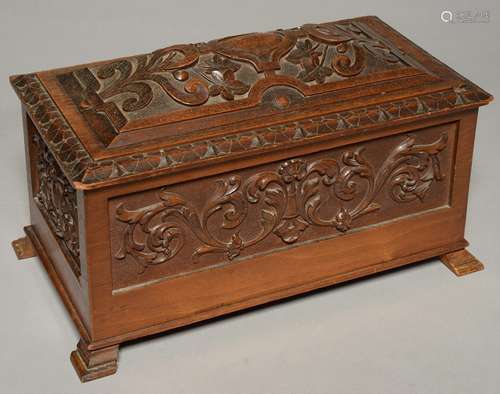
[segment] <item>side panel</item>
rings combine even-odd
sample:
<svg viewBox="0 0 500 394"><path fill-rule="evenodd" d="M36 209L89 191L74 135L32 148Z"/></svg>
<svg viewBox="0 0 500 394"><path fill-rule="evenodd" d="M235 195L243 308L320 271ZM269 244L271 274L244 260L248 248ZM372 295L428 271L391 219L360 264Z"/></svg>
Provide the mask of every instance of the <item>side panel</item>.
<svg viewBox="0 0 500 394"><path fill-rule="evenodd" d="M269 155L269 164L253 167L251 161L232 162L222 166L91 192L86 195L87 227L87 252L92 263L89 269L94 325L94 345L99 346L157 332L371 273L431 257L465 247L464 230L467 194L476 118L476 110L322 144L287 152L288 156Z"/></svg>
<svg viewBox="0 0 500 394"><path fill-rule="evenodd" d="M31 224L45 251L53 264L53 268L57 275L78 314L81 321L88 331L91 327L88 300L88 284L86 272L86 265L82 265L80 250L81 239L84 234L79 217L78 206L79 192L74 190L63 174L55 160L38 133L28 114L23 110L23 116L27 161Z"/></svg>

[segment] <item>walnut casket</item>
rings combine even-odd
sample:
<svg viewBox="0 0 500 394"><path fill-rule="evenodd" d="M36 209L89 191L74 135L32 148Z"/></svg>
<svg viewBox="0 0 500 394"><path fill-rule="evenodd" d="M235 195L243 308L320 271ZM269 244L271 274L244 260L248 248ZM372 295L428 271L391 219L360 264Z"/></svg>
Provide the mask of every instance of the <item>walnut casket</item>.
<svg viewBox="0 0 500 394"><path fill-rule="evenodd" d="M358 277L437 256L458 276L482 269L482 264L465 250L464 230L469 180L478 107L488 103L492 97L408 40L374 16L329 23L305 25L299 28L241 35L190 45L175 45L142 55L11 77L11 82L22 103L27 162L31 221L25 237L12 242L19 258L39 256L82 336L70 359L83 382L116 372L119 343Z"/></svg>

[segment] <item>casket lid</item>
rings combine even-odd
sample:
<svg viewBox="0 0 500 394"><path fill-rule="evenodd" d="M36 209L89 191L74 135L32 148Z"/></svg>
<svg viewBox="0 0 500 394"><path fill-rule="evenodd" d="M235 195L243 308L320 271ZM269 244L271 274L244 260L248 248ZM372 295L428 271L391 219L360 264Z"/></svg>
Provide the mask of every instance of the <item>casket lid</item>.
<svg viewBox="0 0 500 394"><path fill-rule="evenodd" d="M263 150L282 149L309 140L334 138L358 131L479 106L491 101L491 96L431 56L376 17L371 16L328 23L303 25L299 28L234 36L197 44L170 46L147 54L11 77L12 84L44 140L72 184L78 188L94 188L141 176L148 176L255 153Z"/></svg>

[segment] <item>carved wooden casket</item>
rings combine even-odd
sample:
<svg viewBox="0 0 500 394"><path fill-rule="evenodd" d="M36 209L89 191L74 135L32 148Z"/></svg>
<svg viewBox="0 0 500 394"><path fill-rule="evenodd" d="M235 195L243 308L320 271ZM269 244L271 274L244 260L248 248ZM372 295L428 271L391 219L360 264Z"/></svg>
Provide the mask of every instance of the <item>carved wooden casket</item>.
<svg viewBox="0 0 500 394"><path fill-rule="evenodd" d="M175 45L143 55L12 77L11 82L23 105L31 219L25 237L13 242L19 258L39 256L82 336L70 359L83 382L116 372L119 343L435 256L439 256L458 275L480 270L483 265L465 250L464 230L470 169L478 107L491 101L491 96L435 59L374 16L264 33L254 33L189 45Z"/></svg>

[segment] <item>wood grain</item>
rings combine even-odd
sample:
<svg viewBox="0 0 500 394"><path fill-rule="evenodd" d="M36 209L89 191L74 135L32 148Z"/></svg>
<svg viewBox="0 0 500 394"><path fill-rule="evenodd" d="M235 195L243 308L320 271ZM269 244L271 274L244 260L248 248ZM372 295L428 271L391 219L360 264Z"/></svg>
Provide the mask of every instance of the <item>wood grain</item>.
<svg viewBox="0 0 500 394"><path fill-rule="evenodd" d="M440 62L374 16L318 25L304 24L301 28L243 35L198 44L176 45L137 56L12 77L11 81L23 105L30 221L25 237L13 242L19 258L38 256L82 337L70 359L82 382L116 373L120 343L437 256L458 276L482 269L483 265L465 250L464 230L478 108L493 97Z"/></svg>
<svg viewBox="0 0 500 394"><path fill-rule="evenodd" d="M484 269L484 265L478 260L469 252L465 249L464 249L450 253L444 254L440 258L445 265L457 276L462 276L470 274Z"/></svg>
<svg viewBox="0 0 500 394"><path fill-rule="evenodd" d="M12 246L16 255L18 259L25 259L29 258L34 257L36 256L36 252L30 240L27 236L20 238L13 241L12 242Z"/></svg>

